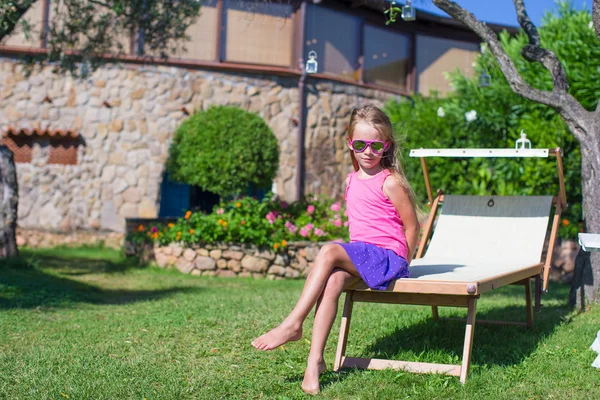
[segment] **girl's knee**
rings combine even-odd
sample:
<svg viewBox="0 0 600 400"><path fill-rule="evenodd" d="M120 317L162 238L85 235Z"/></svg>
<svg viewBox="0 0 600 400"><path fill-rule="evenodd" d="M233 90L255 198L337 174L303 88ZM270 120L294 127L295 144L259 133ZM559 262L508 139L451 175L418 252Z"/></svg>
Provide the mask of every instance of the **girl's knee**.
<svg viewBox="0 0 600 400"><path fill-rule="evenodd" d="M337 299L343 291L346 282L346 278L345 273L338 270L334 270L334 271L329 277L326 284L323 294L324 297L329 298L333 298Z"/></svg>
<svg viewBox="0 0 600 400"><path fill-rule="evenodd" d="M327 261L334 262L338 258L341 247L339 245L335 244L325 244L320 250L317 257L321 258L322 260Z"/></svg>

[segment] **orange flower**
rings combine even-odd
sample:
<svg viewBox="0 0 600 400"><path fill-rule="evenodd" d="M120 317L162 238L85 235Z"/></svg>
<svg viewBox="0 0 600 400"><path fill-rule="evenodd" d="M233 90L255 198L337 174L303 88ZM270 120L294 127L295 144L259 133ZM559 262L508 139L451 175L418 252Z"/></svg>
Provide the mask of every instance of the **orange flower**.
<svg viewBox="0 0 600 400"><path fill-rule="evenodd" d="M246 223L246 221L245 220L241 220L240 224L241 222L241 225L245 225Z"/></svg>
<svg viewBox="0 0 600 400"><path fill-rule="evenodd" d="M192 212L191 211L187 211L185 215L185 218L186 220L190 218L192 214Z"/></svg>
<svg viewBox="0 0 600 400"><path fill-rule="evenodd" d="M273 246L274 249L277 249L281 246L280 245L279 243L275 243Z"/></svg>
<svg viewBox="0 0 600 400"><path fill-rule="evenodd" d="M222 225L223 227L227 227L228 223L225 221L223 221Z"/></svg>
<svg viewBox="0 0 600 400"><path fill-rule="evenodd" d="M281 247L285 247L287 246L287 242L286 240L282 240L281 245L283 246Z"/></svg>
<svg viewBox="0 0 600 400"><path fill-rule="evenodd" d="M563 226L565 226L565 227L569 225L569 221L567 219L563 219L562 222Z"/></svg>
<svg viewBox="0 0 600 400"><path fill-rule="evenodd" d="M138 231L141 232L145 231L144 230L144 226L143 225L139 225L138 227Z"/></svg>
<svg viewBox="0 0 600 400"><path fill-rule="evenodd" d="M189 234L193 235L194 233L194 229L190 229L189 232Z"/></svg>
<svg viewBox="0 0 600 400"><path fill-rule="evenodd" d="M176 235L176 240L179 240L181 236L181 232L177 232Z"/></svg>
<svg viewBox="0 0 600 400"><path fill-rule="evenodd" d="M235 204L237 208L240 208L241 206L241 202L236 202L236 204Z"/></svg>
<svg viewBox="0 0 600 400"><path fill-rule="evenodd" d="M174 224L173 223L169 223L168 226L169 228L173 228L174 226Z"/></svg>
<svg viewBox="0 0 600 400"><path fill-rule="evenodd" d="M159 235L158 232L156 232L152 234L152 238L154 239L158 239Z"/></svg>

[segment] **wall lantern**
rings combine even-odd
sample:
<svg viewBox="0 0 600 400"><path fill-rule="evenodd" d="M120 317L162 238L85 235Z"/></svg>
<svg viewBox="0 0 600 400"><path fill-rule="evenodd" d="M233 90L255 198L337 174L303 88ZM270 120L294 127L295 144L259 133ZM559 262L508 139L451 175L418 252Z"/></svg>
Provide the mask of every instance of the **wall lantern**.
<svg viewBox="0 0 600 400"><path fill-rule="evenodd" d="M411 0L407 0L405 4L402 8L402 12L401 16L403 20L408 21L414 21L416 18L416 13L415 8L411 5L412 1Z"/></svg>
<svg viewBox="0 0 600 400"><path fill-rule="evenodd" d="M480 74L478 82L480 87L489 87L491 84L491 76L485 71L484 71Z"/></svg>
<svg viewBox="0 0 600 400"><path fill-rule="evenodd" d="M309 59L306 63L306 73L311 74L317 73L318 69L317 54L314 50L311 50L308 54Z"/></svg>

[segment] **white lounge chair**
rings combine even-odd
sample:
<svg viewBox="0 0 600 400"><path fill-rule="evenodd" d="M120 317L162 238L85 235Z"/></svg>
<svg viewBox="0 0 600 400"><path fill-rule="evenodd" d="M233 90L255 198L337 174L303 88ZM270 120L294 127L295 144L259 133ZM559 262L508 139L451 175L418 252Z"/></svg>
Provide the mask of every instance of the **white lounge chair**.
<svg viewBox="0 0 600 400"><path fill-rule="evenodd" d="M476 302L483 293L511 284L525 285L527 322L485 321L491 323L508 323L532 326L533 320L530 280L536 280L536 309L539 309L540 292L546 289L555 239L561 212L566 205L566 200L560 149L525 150L501 149L422 149L411 151L411 156L421 158L431 209L430 216L424 229L418 253L410 266L411 278L393 281L386 291L371 290L362 281L347 287L334 370L346 367L373 369L393 368L419 373L441 373L460 377L460 382L465 383L469 367L476 313ZM349 357L345 354L353 302L376 302L402 304L431 305L434 319L438 318L437 306L468 307L462 363L457 365ZM557 158L560 191L557 196L457 196L445 195L439 190L434 200L431 191L425 157L548 157L550 154ZM549 230L549 246L545 260L541 259L544 243ZM552 225L548 222L554 206Z"/></svg>

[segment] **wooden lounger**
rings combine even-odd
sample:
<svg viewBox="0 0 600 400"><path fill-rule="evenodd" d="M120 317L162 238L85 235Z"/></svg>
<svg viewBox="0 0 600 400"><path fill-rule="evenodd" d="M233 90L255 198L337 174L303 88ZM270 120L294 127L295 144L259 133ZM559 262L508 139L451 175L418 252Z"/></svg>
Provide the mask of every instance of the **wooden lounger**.
<svg viewBox="0 0 600 400"><path fill-rule="evenodd" d="M458 196L443 195L440 191L432 202L431 213L423 233L419 250L410 267L411 278L393 281L386 291L371 290L362 281L345 287L346 295L334 368L353 367L372 369L401 369L417 373L441 373L460 377L460 382L465 383L469 367L475 321L477 299L484 293L509 284L523 284L525 288L527 322L484 321L490 323L513 323L532 326L533 320L530 280L536 279L536 309L539 309L540 292L547 289L547 282L555 238L561 211L565 205L564 188L560 150L544 150L546 155L553 154L557 156L559 168L560 194L556 196ZM464 307L468 308L462 361L461 365L438 364L367 358L349 357L345 355L353 302L369 302L422 305L431 305L434 319L438 317L437 306ZM481 151L495 151L490 149L468 150L434 150L412 151L411 156L481 156ZM540 260L548 229L549 233L549 246L545 260ZM513 153L527 151L502 149L499 156L507 156L507 151L514 157ZM429 194L430 189L425 161L421 158ZM554 206L552 225L548 222ZM435 223L435 231L429 241Z"/></svg>

